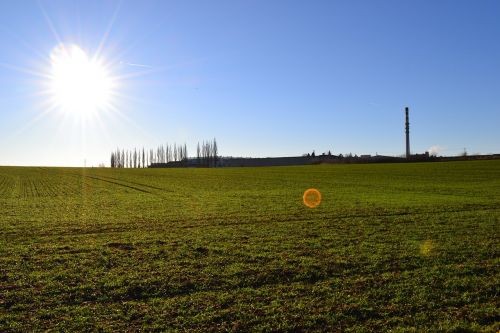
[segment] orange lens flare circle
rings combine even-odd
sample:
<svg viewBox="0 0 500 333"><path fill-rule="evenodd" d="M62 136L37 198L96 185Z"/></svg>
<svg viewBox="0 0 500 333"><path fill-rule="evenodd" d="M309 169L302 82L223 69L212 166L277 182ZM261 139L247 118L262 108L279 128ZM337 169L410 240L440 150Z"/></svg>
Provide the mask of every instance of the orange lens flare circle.
<svg viewBox="0 0 500 333"><path fill-rule="evenodd" d="M321 202L321 193L316 189L312 188L306 190L303 195L303 202L307 207L312 208L316 208Z"/></svg>

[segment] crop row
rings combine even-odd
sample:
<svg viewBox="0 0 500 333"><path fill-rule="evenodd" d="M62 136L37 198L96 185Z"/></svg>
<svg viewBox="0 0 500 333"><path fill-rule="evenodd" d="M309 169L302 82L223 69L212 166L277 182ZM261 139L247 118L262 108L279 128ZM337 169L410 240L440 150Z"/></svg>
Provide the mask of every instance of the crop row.
<svg viewBox="0 0 500 333"><path fill-rule="evenodd" d="M0 198L10 197L12 194L15 188L15 179L11 176L4 175L0 174Z"/></svg>
<svg viewBox="0 0 500 333"><path fill-rule="evenodd" d="M140 185L124 180L116 180L109 177L101 177L96 175L73 172L61 171L55 172L49 169L40 169L35 172L26 172L15 175L0 175L0 197L17 197L25 199L43 197L54 197L64 198L70 196L79 196L111 195L121 191L132 192L149 192L151 189L146 185ZM17 178L17 185L15 180Z"/></svg>

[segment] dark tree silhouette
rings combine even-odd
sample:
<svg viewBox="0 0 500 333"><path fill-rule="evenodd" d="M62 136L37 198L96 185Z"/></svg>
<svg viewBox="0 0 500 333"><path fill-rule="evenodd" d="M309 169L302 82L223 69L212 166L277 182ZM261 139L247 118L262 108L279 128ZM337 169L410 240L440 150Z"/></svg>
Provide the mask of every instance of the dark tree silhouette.
<svg viewBox="0 0 500 333"><path fill-rule="evenodd" d="M175 143L172 145L167 143L166 145L160 145L155 148L147 150L145 148L121 149L117 148L110 156L110 166L113 168L145 168L157 164L168 164L172 162L178 162L173 166L188 166L190 160L186 143L182 144ZM211 167L217 166L218 162L218 147L215 137L212 141L203 141L202 146L198 141L196 156L196 165L200 166Z"/></svg>
<svg viewBox="0 0 500 333"><path fill-rule="evenodd" d="M142 168L145 168L146 166L146 164L145 151L143 146L142 151Z"/></svg>
<svg viewBox="0 0 500 333"><path fill-rule="evenodd" d="M198 141L197 146L197 155L196 155L198 167L200 165L201 161L201 154L200 145Z"/></svg>
<svg viewBox="0 0 500 333"><path fill-rule="evenodd" d="M218 166L217 165L218 157L218 148L217 143L215 137L213 140L212 150L213 156L214 167Z"/></svg>

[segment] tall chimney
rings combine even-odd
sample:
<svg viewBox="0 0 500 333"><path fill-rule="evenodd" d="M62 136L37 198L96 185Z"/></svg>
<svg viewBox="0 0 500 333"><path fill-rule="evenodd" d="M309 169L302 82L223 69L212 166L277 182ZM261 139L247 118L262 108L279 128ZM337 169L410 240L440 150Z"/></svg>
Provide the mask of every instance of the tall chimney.
<svg viewBox="0 0 500 333"><path fill-rule="evenodd" d="M406 141L406 158L409 159L410 157L410 150L409 131L409 108L407 107L405 107L405 113L406 119L405 123Z"/></svg>

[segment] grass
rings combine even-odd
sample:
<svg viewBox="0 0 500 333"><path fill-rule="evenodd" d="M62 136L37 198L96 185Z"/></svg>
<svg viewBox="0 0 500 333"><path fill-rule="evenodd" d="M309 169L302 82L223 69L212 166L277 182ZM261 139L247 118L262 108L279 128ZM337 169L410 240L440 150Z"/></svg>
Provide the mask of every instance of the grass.
<svg viewBox="0 0 500 333"><path fill-rule="evenodd" d="M105 169L0 167L0 331L19 332L43 330L72 331L309 331L372 332L478 331L495 332L500 328L499 289L500 161L473 161L469 162L311 166L264 168L190 169ZM309 187L321 191L322 203L314 210L303 205L302 195Z"/></svg>

